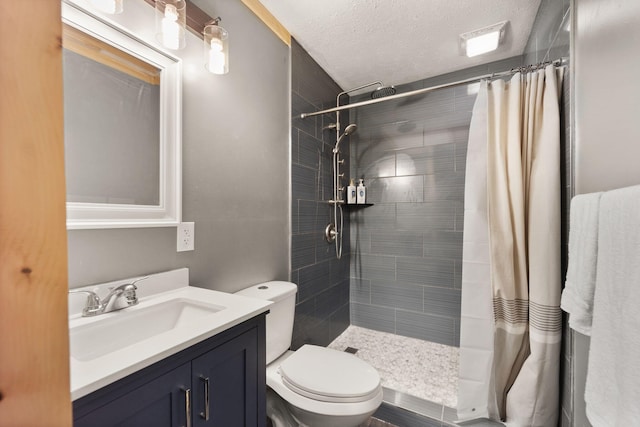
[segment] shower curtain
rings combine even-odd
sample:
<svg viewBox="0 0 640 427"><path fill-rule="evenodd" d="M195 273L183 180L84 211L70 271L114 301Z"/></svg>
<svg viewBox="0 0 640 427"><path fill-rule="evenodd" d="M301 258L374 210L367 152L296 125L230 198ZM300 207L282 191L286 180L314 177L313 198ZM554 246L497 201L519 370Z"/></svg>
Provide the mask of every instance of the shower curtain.
<svg viewBox="0 0 640 427"><path fill-rule="evenodd" d="M460 360L458 415L460 420L487 418L506 421L509 426L556 426L559 402L559 361L561 334L560 294L561 290L560 241L560 134L559 98L561 71L550 65L543 70L514 75L508 83L501 80L482 83L473 112L468 145L465 193Z"/></svg>

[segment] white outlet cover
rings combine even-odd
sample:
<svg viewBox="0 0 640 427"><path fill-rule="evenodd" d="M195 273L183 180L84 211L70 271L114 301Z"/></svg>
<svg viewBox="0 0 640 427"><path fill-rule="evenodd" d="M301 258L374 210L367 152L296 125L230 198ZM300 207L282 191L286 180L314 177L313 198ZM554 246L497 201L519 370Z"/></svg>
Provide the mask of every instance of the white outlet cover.
<svg viewBox="0 0 640 427"><path fill-rule="evenodd" d="M177 227L177 252L188 251L194 251L195 235L195 222L182 222Z"/></svg>

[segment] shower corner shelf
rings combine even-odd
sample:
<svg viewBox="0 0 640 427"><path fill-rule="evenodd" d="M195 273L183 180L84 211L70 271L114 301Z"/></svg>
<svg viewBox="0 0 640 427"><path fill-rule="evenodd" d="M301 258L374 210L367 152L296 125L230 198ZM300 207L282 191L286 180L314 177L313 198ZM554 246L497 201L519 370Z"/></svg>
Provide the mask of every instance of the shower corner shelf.
<svg viewBox="0 0 640 427"><path fill-rule="evenodd" d="M344 203L340 203L338 204L344 208L354 209L367 207L375 205L373 203L357 204L350 204ZM332 201L328 201L329 204L333 204L333 202Z"/></svg>

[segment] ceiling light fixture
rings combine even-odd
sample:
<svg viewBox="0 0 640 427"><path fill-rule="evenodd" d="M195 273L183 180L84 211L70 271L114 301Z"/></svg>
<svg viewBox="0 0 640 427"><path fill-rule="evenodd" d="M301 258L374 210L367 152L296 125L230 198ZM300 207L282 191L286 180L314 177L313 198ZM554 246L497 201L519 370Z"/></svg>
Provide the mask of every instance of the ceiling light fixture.
<svg viewBox="0 0 640 427"><path fill-rule="evenodd" d="M504 38L508 21L505 21L486 27L469 32L460 34L460 49L468 57L472 57L496 50Z"/></svg>

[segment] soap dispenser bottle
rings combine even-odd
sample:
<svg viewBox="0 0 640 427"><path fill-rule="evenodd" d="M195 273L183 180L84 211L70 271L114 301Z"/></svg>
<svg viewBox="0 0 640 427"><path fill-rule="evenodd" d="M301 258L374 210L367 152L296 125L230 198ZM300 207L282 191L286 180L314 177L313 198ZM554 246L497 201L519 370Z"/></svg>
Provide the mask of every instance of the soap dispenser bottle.
<svg viewBox="0 0 640 427"><path fill-rule="evenodd" d="M355 180L352 178L348 187L347 188L347 199L346 203L349 204L356 204L357 202L357 191L356 189Z"/></svg>
<svg viewBox="0 0 640 427"><path fill-rule="evenodd" d="M366 189L364 185L364 180L360 178L359 183L357 189L357 204L365 204L366 202Z"/></svg>

